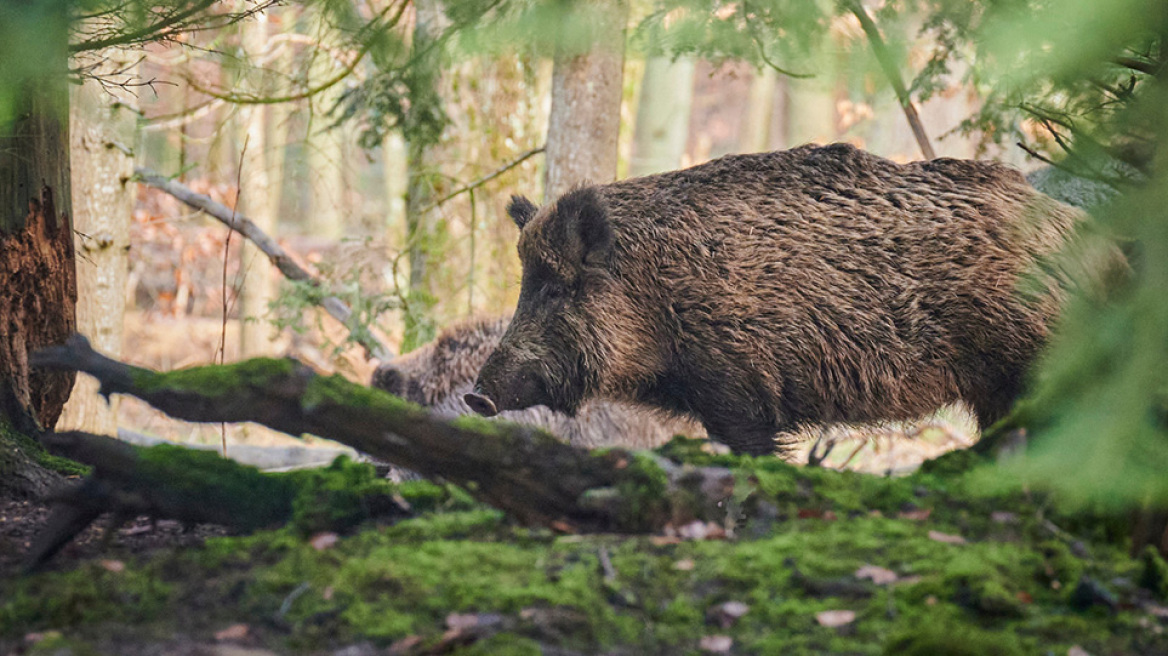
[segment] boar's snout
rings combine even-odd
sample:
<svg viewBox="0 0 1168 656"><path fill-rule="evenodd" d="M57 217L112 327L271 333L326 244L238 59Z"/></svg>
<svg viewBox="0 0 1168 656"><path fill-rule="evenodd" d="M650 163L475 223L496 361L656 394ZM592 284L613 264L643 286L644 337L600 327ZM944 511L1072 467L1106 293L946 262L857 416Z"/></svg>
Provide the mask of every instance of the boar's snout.
<svg viewBox="0 0 1168 656"><path fill-rule="evenodd" d="M475 391L468 393L464 395L464 400L471 409L478 414L487 417L492 417L499 413L495 403L489 397L482 393L481 388L476 387Z"/></svg>
<svg viewBox="0 0 1168 656"><path fill-rule="evenodd" d="M521 410L538 405L552 405L543 368L539 362L525 358L516 358L512 353L496 350L482 368L472 392L464 397L464 401L476 412L485 416L492 416L502 411Z"/></svg>

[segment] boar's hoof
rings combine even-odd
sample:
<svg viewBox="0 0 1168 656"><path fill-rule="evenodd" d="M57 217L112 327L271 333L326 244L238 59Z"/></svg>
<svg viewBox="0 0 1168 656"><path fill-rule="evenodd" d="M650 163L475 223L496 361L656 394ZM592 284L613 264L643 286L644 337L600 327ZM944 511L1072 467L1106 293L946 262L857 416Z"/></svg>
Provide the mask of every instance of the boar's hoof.
<svg viewBox="0 0 1168 656"><path fill-rule="evenodd" d="M477 413L488 418L494 416L499 413L494 402L488 397L479 393L471 392L464 395L464 400L469 407Z"/></svg>

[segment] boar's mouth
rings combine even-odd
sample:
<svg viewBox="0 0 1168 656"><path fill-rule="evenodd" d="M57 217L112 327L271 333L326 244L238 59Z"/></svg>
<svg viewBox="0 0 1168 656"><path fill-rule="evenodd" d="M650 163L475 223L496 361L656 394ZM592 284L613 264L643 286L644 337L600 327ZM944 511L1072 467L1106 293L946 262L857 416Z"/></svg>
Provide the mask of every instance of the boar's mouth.
<svg viewBox="0 0 1168 656"><path fill-rule="evenodd" d="M492 417L498 414L498 410L496 404L487 396L476 390L475 392L471 392L464 395L464 400L469 407L478 414L487 417Z"/></svg>

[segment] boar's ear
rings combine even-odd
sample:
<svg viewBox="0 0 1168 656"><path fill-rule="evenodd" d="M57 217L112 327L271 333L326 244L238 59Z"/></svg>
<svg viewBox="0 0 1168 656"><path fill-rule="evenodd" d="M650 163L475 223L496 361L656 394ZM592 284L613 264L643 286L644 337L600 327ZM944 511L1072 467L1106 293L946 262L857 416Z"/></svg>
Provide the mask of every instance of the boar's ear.
<svg viewBox="0 0 1168 656"><path fill-rule="evenodd" d="M560 198L556 203L557 211L567 220L568 230L574 230L579 245L580 261L584 264L598 264L604 260L611 249L613 235L607 211L594 188L581 188L572 191Z"/></svg>
<svg viewBox="0 0 1168 656"><path fill-rule="evenodd" d="M506 208L508 214L516 224L521 231L534 216L538 210L534 203L525 197L518 195L512 195L509 203Z"/></svg>

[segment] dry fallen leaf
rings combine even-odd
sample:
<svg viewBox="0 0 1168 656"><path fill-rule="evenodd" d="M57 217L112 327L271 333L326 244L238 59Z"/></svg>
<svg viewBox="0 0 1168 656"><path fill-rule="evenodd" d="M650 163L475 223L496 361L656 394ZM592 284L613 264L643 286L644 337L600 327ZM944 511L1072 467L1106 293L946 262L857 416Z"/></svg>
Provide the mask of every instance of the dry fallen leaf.
<svg viewBox="0 0 1168 656"><path fill-rule="evenodd" d="M327 601L332 600L335 594L335 590L333 586L329 585L323 590L321 595L323 600Z"/></svg>
<svg viewBox="0 0 1168 656"><path fill-rule="evenodd" d="M723 635L711 635L709 636L704 636L700 639L699 646L701 650L710 653L728 653L733 645L733 641L731 637Z"/></svg>
<svg viewBox="0 0 1168 656"><path fill-rule="evenodd" d="M924 521L930 517L932 509L918 509L914 510L901 512L898 515L899 518L917 521Z"/></svg>
<svg viewBox="0 0 1168 656"><path fill-rule="evenodd" d="M249 625L240 623L228 627L215 633L214 636L217 641L230 641L241 640L247 637L250 630Z"/></svg>
<svg viewBox="0 0 1168 656"><path fill-rule="evenodd" d="M414 648L420 645L424 641L421 637L416 635L412 635L398 640L391 644L387 653L391 656L413 653Z"/></svg>
<svg viewBox="0 0 1168 656"><path fill-rule="evenodd" d="M830 610L821 612L816 614L816 620L821 626L833 628L847 625L855 621L856 615L854 611L848 610Z"/></svg>
<svg viewBox="0 0 1168 656"><path fill-rule="evenodd" d="M328 550L336 545L339 540L339 536L335 533L327 532L323 532L314 535L310 538L309 543L315 550L320 551Z"/></svg>
<svg viewBox="0 0 1168 656"><path fill-rule="evenodd" d="M1067 651L1067 656L1091 656L1088 652L1078 645L1074 645Z"/></svg>
<svg viewBox="0 0 1168 656"><path fill-rule="evenodd" d="M724 629L728 629L749 611L749 606L743 602L735 601L728 601L712 607L707 611L707 619L711 622L719 625Z"/></svg>
<svg viewBox="0 0 1168 656"><path fill-rule="evenodd" d="M884 585L896 582L899 578L897 574L891 570L882 567L866 564L858 569L854 574L857 579L869 579L874 583L878 585Z"/></svg>
<svg viewBox="0 0 1168 656"><path fill-rule="evenodd" d="M943 533L938 531L930 530L928 534L929 539L940 542L951 544L966 544L966 540L962 536Z"/></svg>
<svg viewBox="0 0 1168 656"><path fill-rule="evenodd" d="M471 613L449 613L445 620L447 628L453 631L463 631L475 628L493 626L501 623L503 619L501 615L493 613L483 613L479 614Z"/></svg>
<svg viewBox="0 0 1168 656"><path fill-rule="evenodd" d="M117 573L123 572L125 570L125 566L124 562L116 560L100 560L100 566L104 569L110 572Z"/></svg>
<svg viewBox="0 0 1168 656"><path fill-rule="evenodd" d="M681 571L691 571L695 568L696 562L689 558L676 561L674 565L674 569Z"/></svg>
<svg viewBox="0 0 1168 656"><path fill-rule="evenodd" d="M707 537L709 529L707 524L697 520L676 528L677 535L683 539L690 540L703 540Z"/></svg>
<svg viewBox="0 0 1168 656"><path fill-rule="evenodd" d="M650 537L650 543L655 546L662 546L678 544L682 541L678 537L669 535L656 535Z"/></svg>

